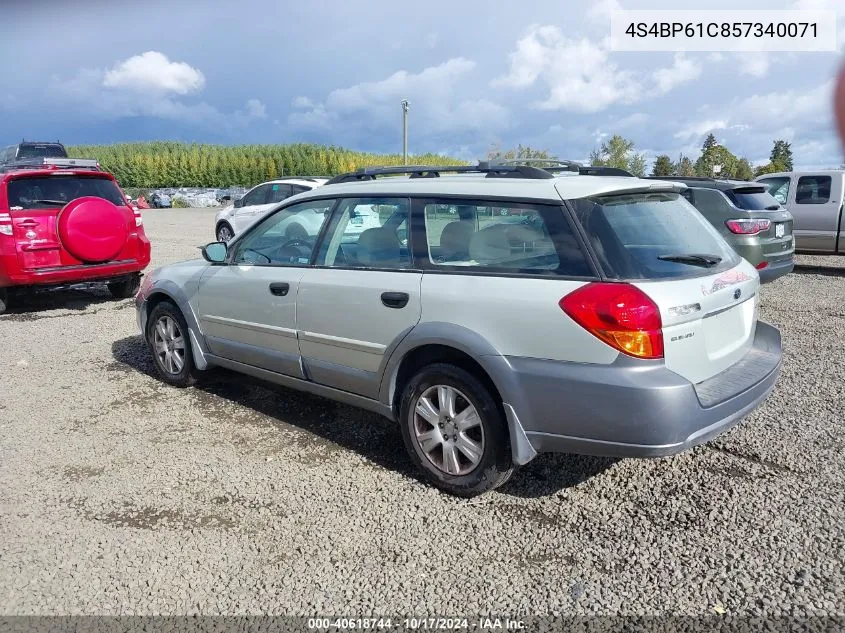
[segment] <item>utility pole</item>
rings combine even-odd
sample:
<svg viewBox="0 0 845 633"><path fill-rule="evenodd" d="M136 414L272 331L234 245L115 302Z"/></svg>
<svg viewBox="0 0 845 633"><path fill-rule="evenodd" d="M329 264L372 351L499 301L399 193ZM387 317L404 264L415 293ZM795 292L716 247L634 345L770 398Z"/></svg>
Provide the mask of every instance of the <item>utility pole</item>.
<svg viewBox="0 0 845 633"><path fill-rule="evenodd" d="M408 120L409 102L407 99L403 99L401 103L403 111L403 161L404 165L408 165Z"/></svg>

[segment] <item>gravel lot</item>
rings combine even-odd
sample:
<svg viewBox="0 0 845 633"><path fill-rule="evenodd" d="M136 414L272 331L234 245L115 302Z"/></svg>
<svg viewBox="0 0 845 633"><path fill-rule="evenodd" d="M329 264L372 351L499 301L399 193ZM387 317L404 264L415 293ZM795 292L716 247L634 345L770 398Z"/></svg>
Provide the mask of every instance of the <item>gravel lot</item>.
<svg viewBox="0 0 845 633"><path fill-rule="evenodd" d="M176 390L159 384L138 331L132 301L111 301L103 291L49 292L14 307L0 321L3 356L0 395L0 614L52 614L253 613L356 616L409 613L422 615L533 614L711 614L718 603L730 614L845 614L845 431L844 422L845 258L804 258L802 270L763 289L763 317L782 329L786 360L776 392L734 432L685 454L662 460L613 460L560 455L538 457L500 491L469 501L448 497L419 482L409 467L397 427L372 414L220 371L198 389ZM211 210L146 211L144 220L153 245L154 266L199 255L195 247L213 238Z"/></svg>

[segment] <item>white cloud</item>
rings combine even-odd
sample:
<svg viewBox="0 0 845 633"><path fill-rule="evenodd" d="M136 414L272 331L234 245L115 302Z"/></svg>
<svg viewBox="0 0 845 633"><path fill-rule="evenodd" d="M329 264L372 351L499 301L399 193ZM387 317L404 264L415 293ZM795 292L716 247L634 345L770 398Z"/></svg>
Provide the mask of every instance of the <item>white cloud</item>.
<svg viewBox="0 0 845 633"><path fill-rule="evenodd" d="M103 75L103 85L112 88L129 88L139 92L154 91L184 95L201 90L205 84L204 75L197 69L184 62L171 62L164 54L154 51L150 51L131 57L119 63Z"/></svg>
<svg viewBox="0 0 845 633"><path fill-rule="evenodd" d="M384 130L385 126L393 127L401 122L400 100L407 98L410 102L410 115L414 126L426 130L427 135L453 131L490 131L507 126L509 112L503 107L487 99L460 100L461 85L476 67L476 62L463 58L453 58L439 65L426 68L417 73L401 70L382 80L362 83L331 91L321 103L304 97L296 99L294 103L306 111L292 113L289 117L291 125L328 128L343 117L345 126L369 127Z"/></svg>
<svg viewBox="0 0 845 633"><path fill-rule="evenodd" d="M256 119L267 119L266 106L259 99L249 99L245 105L244 114L247 118Z"/></svg>
<svg viewBox="0 0 845 633"><path fill-rule="evenodd" d="M491 86L515 89L531 87L540 79L550 91L547 98L533 105L539 109L552 110L561 109L584 113L599 112L617 103L630 104L668 92L677 86L701 76L701 63L680 54L676 55L670 67L656 69L650 73L620 68L611 55L607 38L598 43L586 38L574 40L566 38L557 26L534 26L517 42L515 50L509 54L509 72L493 79Z"/></svg>
<svg viewBox="0 0 845 633"><path fill-rule="evenodd" d="M242 108L230 113L225 113L204 101L197 103L184 103L179 97L202 89L206 80L200 71L184 63L172 62L160 53L149 52L121 61L109 70L86 68L80 69L75 76L68 79L54 76L51 80L47 94L65 109L74 108L87 115L94 115L106 120L117 120L122 118L142 116L181 121L219 129L242 126L267 117L266 106L257 98L249 99Z"/></svg>
<svg viewBox="0 0 845 633"><path fill-rule="evenodd" d="M587 12L587 18L596 23L605 23L609 26L612 11L622 10L622 7L618 1L619 0L599 0L592 3Z"/></svg>
<svg viewBox="0 0 845 633"><path fill-rule="evenodd" d="M735 54L734 58L738 65L738 69L741 74L749 75L757 78L761 78L767 75L770 68L771 62L769 54L765 52L744 52Z"/></svg>
<svg viewBox="0 0 845 633"><path fill-rule="evenodd" d="M728 128L728 123L723 120L706 120L689 124L674 134L674 138L685 140L693 139L701 137L710 132L717 130L722 130Z"/></svg>
<svg viewBox="0 0 845 633"><path fill-rule="evenodd" d="M659 92L664 94L669 92L679 85L696 79L701 75L702 67L700 63L679 53L674 56L674 62L671 67L659 69L653 72L653 78L657 86Z"/></svg>
<svg viewBox="0 0 845 633"><path fill-rule="evenodd" d="M305 96L297 96L291 101L291 106L296 109L305 109L314 107L313 101L309 98Z"/></svg>

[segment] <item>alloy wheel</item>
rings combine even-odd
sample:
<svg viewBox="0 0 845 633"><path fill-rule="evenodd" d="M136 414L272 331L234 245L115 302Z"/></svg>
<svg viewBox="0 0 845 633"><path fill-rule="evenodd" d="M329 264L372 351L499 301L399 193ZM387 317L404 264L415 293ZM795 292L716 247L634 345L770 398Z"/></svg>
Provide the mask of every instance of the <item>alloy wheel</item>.
<svg viewBox="0 0 845 633"><path fill-rule="evenodd" d="M171 316L163 315L157 321L154 328L153 345L156 357L160 366L169 374L178 375L182 370L185 364L185 340L178 323Z"/></svg>
<svg viewBox="0 0 845 633"><path fill-rule="evenodd" d="M414 438L419 448L431 464L444 473L454 476L465 475L473 471L480 463L484 454L485 438L481 419L476 409L462 392L448 385L435 385L425 390L418 398L413 408L413 424Z"/></svg>

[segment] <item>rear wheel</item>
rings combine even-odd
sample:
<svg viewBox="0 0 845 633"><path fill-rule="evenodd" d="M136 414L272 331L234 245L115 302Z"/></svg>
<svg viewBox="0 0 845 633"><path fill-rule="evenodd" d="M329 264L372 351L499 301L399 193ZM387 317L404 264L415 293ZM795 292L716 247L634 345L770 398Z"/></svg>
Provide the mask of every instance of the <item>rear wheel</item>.
<svg viewBox="0 0 845 633"><path fill-rule="evenodd" d="M234 232L232 228L229 224L224 222L219 225L217 229L217 240L221 242L227 242L231 240L234 236Z"/></svg>
<svg viewBox="0 0 845 633"><path fill-rule="evenodd" d="M187 324L180 310L170 302L164 301L155 306L148 318L146 336L147 344L151 351L157 372L163 381L178 387L188 387L196 382L196 372L193 361Z"/></svg>
<svg viewBox="0 0 845 633"><path fill-rule="evenodd" d="M133 298L139 290L141 277L138 273L130 278L119 282L111 282L106 285L114 298L121 299Z"/></svg>
<svg viewBox="0 0 845 633"><path fill-rule="evenodd" d="M403 439L412 460L433 484L445 491L458 496L471 497L496 488L508 480L515 469L510 454L507 427L500 408L486 387L469 372L450 364L433 364L422 369L411 379L404 391L400 406L400 420Z"/></svg>

